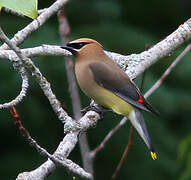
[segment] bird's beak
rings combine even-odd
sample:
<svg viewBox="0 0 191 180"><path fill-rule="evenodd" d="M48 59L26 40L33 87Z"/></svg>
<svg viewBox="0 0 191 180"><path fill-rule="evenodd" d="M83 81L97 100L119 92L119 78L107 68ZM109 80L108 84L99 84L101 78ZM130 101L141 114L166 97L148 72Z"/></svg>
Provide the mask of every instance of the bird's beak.
<svg viewBox="0 0 191 180"><path fill-rule="evenodd" d="M78 54L77 53L77 51L70 47L66 46L59 46L63 49L65 49L70 52L74 55Z"/></svg>

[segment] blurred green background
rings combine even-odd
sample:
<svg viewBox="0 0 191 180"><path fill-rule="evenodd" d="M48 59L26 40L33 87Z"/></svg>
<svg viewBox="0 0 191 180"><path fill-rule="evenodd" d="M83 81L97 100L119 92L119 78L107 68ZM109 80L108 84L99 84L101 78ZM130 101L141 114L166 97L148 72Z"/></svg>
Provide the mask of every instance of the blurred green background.
<svg viewBox="0 0 191 180"><path fill-rule="evenodd" d="M162 85L148 100L161 112L161 118L145 113L145 118L149 132L158 155L158 160L153 161L145 145L135 131L132 147L123 166L117 179L121 179L138 180L142 179L153 180L187 180L191 179L191 122L190 118L191 114L191 62L190 64L191 54L189 52L166 79ZM176 28L190 17L191 7L191 0L163 0L157 1L149 0L145 1L139 0L92 0L74 1L70 0L66 7L66 12L71 28L71 38L89 37L97 40L102 43L105 49L123 54L139 53L144 50L146 45L154 45L176 29ZM17 107L24 125L35 139L45 148L50 152L54 151L60 141L63 137L63 126L54 113L34 78L30 74L30 84L27 97ZM0 111L0 179L6 180L15 179L19 172L29 171L37 167L46 160L33 148L27 143L25 139L21 136L10 115L9 110L5 109ZM129 130L129 122L120 129L106 145L104 149L98 153L95 162L95 170L96 178L101 180L110 179L115 169L128 142ZM51 84L52 88L58 99L66 105L69 112L72 114L72 110L65 69L64 64L64 58L60 57L42 57L32 59ZM0 67L0 103L8 102L14 98L20 91L21 80L19 75L14 70L11 63L6 60L1 60ZM61 43L58 31L58 24L57 17L55 14L50 20L31 35L20 47L32 47L44 44L60 45ZM111 129L117 124L122 117L114 114L107 114L97 127L88 131L89 142L91 149L94 149L102 140L108 132ZM146 71L144 89L145 93L153 84L162 74L174 59L181 53L188 43L186 43L169 56L161 60ZM19 30L26 26L31 20L27 18L21 18L2 12L0 19L0 24L3 29L10 38ZM65 179L73 179L63 168L58 168L48 179L52 180ZM81 160L78 145L69 157L81 165ZM39 0L39 9L47 7L55 1L49 0L45 1ZM80 91L83 108L89 104L89 99ZM140 85L140 77L136 82Z"/></svg>

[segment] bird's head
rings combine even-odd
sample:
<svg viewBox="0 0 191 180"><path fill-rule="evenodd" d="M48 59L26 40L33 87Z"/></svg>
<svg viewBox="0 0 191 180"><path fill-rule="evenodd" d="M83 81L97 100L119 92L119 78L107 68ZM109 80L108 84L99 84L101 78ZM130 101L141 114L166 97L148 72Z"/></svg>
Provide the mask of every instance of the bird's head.
<svg viewBox="0 0 191 180"><path fill-rule="evenodd" d="M102 46L101 44L94 40L89 38L82 38L75 40L68 43L65 46L61 46L61 48L65 49L71 52L73 56L84 55L86 56L89 55L97 54L103 51Z"/></svg>

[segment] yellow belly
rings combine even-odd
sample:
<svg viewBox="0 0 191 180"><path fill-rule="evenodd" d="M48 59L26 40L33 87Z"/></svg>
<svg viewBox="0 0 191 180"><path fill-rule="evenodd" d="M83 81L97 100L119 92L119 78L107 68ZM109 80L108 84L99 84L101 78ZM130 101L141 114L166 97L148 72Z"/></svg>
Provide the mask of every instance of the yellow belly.
<svg viewBox="0 0 191 180"><path fill-rule="evenodd" d="M90 94L85 92L88 96L92 98L96 102L104 107L111 109L116 113L119 114L127 116L130 114L133 109L133 107L128 103L110 91L101 87L97 88L96 93L92 94L92 93Z"/></svg>

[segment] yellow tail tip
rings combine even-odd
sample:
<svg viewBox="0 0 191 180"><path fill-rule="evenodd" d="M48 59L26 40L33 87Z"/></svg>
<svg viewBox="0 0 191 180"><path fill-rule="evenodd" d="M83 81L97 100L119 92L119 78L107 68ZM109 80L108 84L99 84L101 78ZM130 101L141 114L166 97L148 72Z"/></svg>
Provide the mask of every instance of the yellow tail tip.
<svg viewBox="0 0 191 180"><path fill-rule="evenodd" d="M150 153L153 160L156 160L157 158L157 154L156 153L151 151Z"/></svg>

